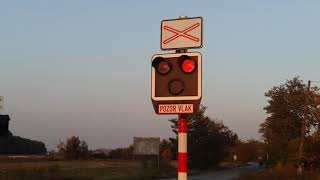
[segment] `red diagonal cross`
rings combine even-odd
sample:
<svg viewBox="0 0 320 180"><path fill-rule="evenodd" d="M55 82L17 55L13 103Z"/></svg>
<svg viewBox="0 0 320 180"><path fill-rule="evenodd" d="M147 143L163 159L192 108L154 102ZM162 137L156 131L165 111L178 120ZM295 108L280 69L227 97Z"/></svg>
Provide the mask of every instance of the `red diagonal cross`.
<svg viewBox="0 0 320 180"><path fill-rule="evenodd" d="M194 29L200 26L200 23L196 23L192 25L181 31L178 30L168 26L164 26L164 29L173 33L174 33L174 35L170 37L163 41L164 44L166 44L176 39L181 36L189 39L193 41L198 42L200 41L200 39L194 36L188 34L188 32L189 32Z"/></svg>

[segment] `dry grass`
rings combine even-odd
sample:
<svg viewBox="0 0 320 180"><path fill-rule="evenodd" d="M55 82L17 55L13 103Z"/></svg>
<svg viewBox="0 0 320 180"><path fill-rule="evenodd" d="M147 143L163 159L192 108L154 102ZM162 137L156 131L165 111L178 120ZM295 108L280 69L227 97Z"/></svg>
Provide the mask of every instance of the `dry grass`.
<svg viewBox="0 0 320 180"><path fill-rule="evenodd" d="M120 161L112 160L114 161L104 160L91 160L89 161L47 161L25 162L0 162L0 180L25 180L36 179L43 180L41 179L56 180L75 180L73 179L82 180L110 180L108 179L120 180L131 179L129 180L140 179L151 179L155 177L155 174L161 174L166 177L166 173L158 169L152 169L147 171L143 171L140 165L136 163L134 168L131 161Z"/></svg>

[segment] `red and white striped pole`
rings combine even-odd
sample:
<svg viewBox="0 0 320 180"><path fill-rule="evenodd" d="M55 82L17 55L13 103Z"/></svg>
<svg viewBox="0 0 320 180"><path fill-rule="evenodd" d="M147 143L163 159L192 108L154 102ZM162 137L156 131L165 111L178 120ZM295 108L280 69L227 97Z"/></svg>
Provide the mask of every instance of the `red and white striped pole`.
<svg viewBox="0 0 320 180"><path fill-rule="evenodd" d="M178 118L178 180L187 180L187 122L186 115L180 114Z"/></svg>

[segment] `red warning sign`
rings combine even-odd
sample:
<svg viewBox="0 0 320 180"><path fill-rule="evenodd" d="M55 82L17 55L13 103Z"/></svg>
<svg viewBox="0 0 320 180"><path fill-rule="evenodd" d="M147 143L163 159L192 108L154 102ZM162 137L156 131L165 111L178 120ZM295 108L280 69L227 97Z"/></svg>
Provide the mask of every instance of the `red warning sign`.
<svg viewBox="0 0 320 180"><path fill-rule="evenodd" d="M182 114L193 113L193 104L159 104L158 109L159 114Z"/></svg>

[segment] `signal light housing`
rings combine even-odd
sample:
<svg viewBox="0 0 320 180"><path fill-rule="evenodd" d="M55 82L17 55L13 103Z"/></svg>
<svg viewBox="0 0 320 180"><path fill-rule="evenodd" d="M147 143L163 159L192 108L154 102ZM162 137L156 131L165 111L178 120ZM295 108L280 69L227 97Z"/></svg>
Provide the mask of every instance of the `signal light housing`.
<svg viewBox="0 0 320 180"><path fill-rule="evenodd" d="M154 55L152 59L152 67L151 94L152 100L156 113L158 113L158 108L160 104L179 104L184 103L193 104L194 110L199 106L202 95L202 57L200 53L196 52L191 52L187 53L163 54Z"/></svg>

